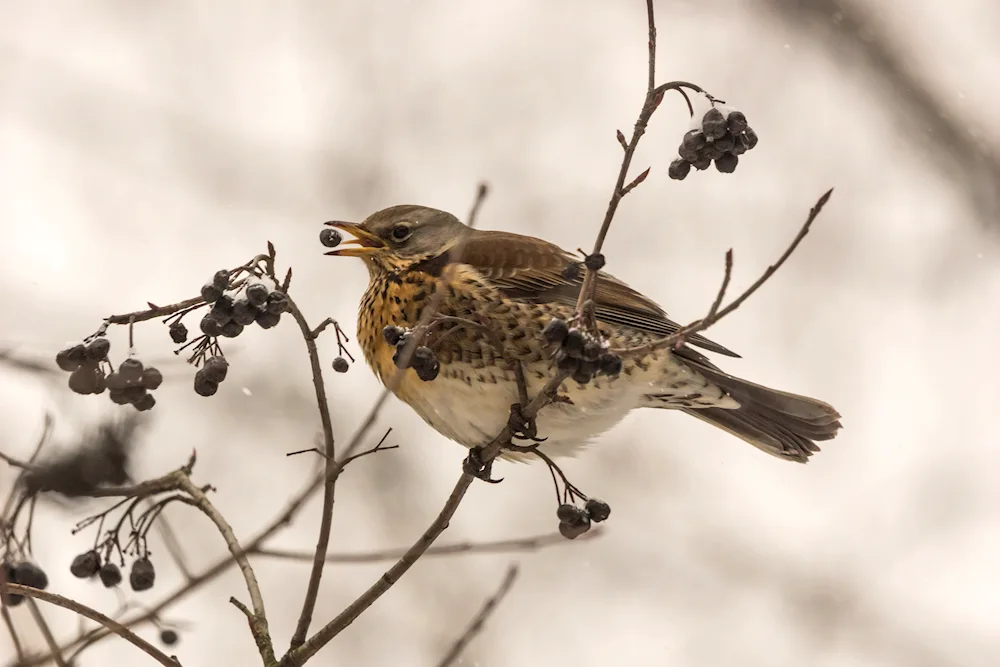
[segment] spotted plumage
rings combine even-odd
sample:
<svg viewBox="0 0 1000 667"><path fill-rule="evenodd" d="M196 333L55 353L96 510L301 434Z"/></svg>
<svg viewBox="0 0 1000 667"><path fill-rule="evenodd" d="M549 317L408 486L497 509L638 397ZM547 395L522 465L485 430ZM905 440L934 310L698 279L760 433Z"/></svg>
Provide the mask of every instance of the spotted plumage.
<svg viewBox="0 0 1000 667"><path fill-rule="evenodd" d="M514 362L521 363L530 396L537 392L553 374L553 350L545 344L541 331L552 318L571 319L583 278L563 271L574 257L557 246L532 237L497 231L470 230L449 213L418 206L397 206L374 213L361 224L330 223L352 233L356 239L328 254L362 258L371 278L359 308L358 337L367 362L384 384L402 373L394 393L440 433L468 447L487 444L506 424L510 406L518 398ZM546 407L537 418L538 433L548 439L542 447L550 456L572 453L611 427L638 407L676 408L726 430L775 456L801 462L818 449L814 442L833 438L840 427L838 412L821 401L770 389L725 374L695 348L736 358L737 354L700 336L691 336L683 347L625 359L621 373L615 377L599 376L586 385L568 379L559 390L568 400ZM633 347L670 335L679 329L655 303L612 276L601 271L597 285L595 310L598 326L612 348ZM413 369L398 370L392 359L394 349L382 336L384 326L414 327L435 294L440 280L444 286L437 313L442 319L426 339L442 366L438 377L429 383L419 379Z"/></svg>

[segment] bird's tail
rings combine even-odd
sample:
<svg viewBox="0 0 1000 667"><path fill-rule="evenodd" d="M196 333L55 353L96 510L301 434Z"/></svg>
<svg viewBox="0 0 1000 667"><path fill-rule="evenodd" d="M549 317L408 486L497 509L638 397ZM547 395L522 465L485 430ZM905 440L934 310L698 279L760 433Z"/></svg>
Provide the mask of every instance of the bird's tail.
<svg viewBox="0 0 1000 667"><path fill-rule="evenodd" d="M697 363L702 360L686 359L701 374L740 404L740 408L730 409L716 407L698 408L681 408L687 413L725 430L766 452L780 458L804 463L819 448L815 442L833 439L841 427L840 414L830 405L822 401L765 387L727 374L710 364Z"/></svg>

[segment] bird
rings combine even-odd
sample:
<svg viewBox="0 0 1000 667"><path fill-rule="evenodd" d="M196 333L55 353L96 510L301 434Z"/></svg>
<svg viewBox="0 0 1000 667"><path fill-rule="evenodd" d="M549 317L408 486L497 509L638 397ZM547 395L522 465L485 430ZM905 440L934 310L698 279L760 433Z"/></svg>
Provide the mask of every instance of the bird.
<svg viewBox="0 0 1000 667"><path fill-rule="evenodd" d="M487 445L509 422L511 406L519 401L518 364L529 396L535 396L555 373L555 350L545 337L545 328L554 318L572 323L583 279L578 256L537 237L470 227L448 212L418 205L397 205L374 212L361 223L334 221L325 223L352 236L325 254L362 259L370 279L359 306L357 332L364 358L380 381L440 434L470 449ZM827 402L762 386L726 373L699 350L737 359L740 355L698 334L685 336L681 345L623 358L619 373L595 376L588 383L567 377L559 387L559 400L539 411L535 424L541 451L551 457L574 456L636 409L649 408L678 410L719 428L780 459L805 463L819 448L817 443L834 438L841 427L840 414ZM613 350L640 346L673 334L680 328L657 303L603 270L597 273L594 312L600 335ZM393 359L396 348L384 333L387 327L407 330L417 326L439 288L439 280L443 280L435 317L442 323L422 341L436 356L438 373L430 382L412 368L399 369ZM503 458L523 461L529 456L505 450Z"/></svg>

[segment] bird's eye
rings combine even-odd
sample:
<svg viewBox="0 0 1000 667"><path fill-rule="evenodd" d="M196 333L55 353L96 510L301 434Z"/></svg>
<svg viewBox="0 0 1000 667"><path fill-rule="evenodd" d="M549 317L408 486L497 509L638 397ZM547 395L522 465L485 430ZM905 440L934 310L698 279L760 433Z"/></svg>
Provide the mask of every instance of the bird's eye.
<svg viewBox="0 0 1000 667"><path fill-rule="evenodd" d="M396 241L403 241L409 237L411 233L411 226L401 224L395 226L391 231L392 238Z"/></svg>

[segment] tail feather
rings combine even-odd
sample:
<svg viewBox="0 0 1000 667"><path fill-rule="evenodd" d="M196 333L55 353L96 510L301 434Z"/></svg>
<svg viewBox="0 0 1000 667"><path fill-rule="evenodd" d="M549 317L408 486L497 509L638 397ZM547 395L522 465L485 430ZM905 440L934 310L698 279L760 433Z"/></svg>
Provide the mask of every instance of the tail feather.
<svg viewBox="0 0 1000 667"><path fill-rule="evenodd" d="M816 399L768 388L724 373L699 354L689 355L684 349L680 356L694 369L740 404L738 409L684 407L683 411L727 431L766 452L780 458L804 463L812 453L820 451L815 441L826 441L834 438L841 427L840 414L829 404Z"/></svg>

